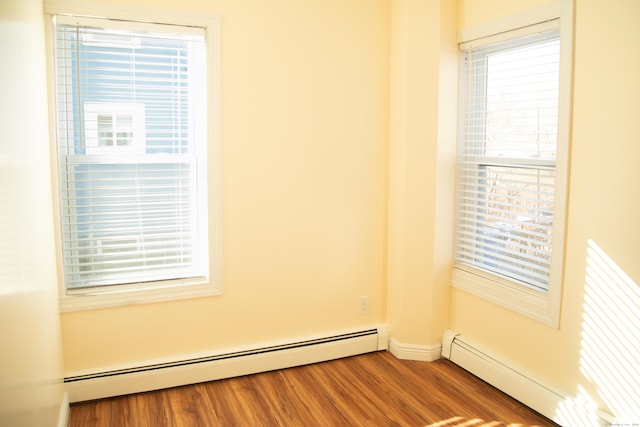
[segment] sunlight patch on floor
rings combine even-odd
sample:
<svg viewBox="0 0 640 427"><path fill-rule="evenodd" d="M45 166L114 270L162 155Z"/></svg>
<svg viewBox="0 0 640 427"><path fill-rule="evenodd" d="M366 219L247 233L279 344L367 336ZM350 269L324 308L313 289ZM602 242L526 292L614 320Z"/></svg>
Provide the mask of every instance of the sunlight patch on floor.
<svg viewBox="0 0 640 427"><path fill-rule="evenodd" d="M433 423L425 426L426 427L492 427L503 426L504 423L497 421L485 421L481 419L467 419L463 417L451 417L451 418ZM510 424L506 427L526 427L522 424Z"/></svg>

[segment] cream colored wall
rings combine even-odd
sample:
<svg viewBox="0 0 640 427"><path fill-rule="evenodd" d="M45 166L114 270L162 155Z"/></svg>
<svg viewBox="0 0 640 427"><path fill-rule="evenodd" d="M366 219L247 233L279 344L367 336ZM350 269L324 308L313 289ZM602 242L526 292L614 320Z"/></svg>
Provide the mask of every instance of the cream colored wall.
<svg viewBox="0 0 640 427"><path fill-rule="evenodd" d="M640 13L640 3L635 0L604 2L597 0L575 0L575 40L570 185L563 296L560 328L553 329L456 290L452 290L451 325L453 329L476 340L579 400L592 401L617 416L626 416L637 422L640 418L640 364L638 339L640 335L640 271L638 242L640 238L640 169L637 164L640 154L640 49L637 42L640 38L640 27L636 24ZM508 0L461 0L460 24L475 25L506 15L517 5L529 7L545 1L515 2ZM568 407L560 407L558 412L560 419L571 420Z"/></svg>
<svg viewBox="0 0 640 427"><path fill-rule="evenodd" d="M458 24L458 28L468 28L487 23L497 19L522 12L544 4L552 3L555 0L520 0L516 1L500 0L458 0L459 7Z"/></svg>
<svg viewBox="0 0 640 427"><path fill-rule="evenodd" d="M385 294L384 290L389 70L389 5L387 0L328 0L305 2L294 0L255 1L251 0L187 0L177 3L170 0L131 0L121 3L165 9L179 7L181 13L216 13L221 17L221 97L222 217L224 296L62 314L62 325L66 372L247 345L372 325L384 321ZM358 314L358 297L370 297L369 315Z"/></svg>
<svg viewBox="0 0 640 427"><path fill-rule="evenodd" d="M48 121L46 90L45 42L42 21L42 2L38 0L24 0L17 2L0 1L0 56L4 59L0 70L0 130L0 264L0 426L54 426L58 424L59 414L63 400L61 346L55 266L49 167Z"/></svg>
<svg viewBox="0 0 640 427"><path fill-rule="evenodd" d="M451 266L451 242L453 211L453 184L455 152L457 81L456 24L457 12L456 3L451 1L393 0L391 14L391 95L389 157L389 207L387 283L388 289L387 320L392 338L404 345L436 346L448 324L448 289Z"/></svg>

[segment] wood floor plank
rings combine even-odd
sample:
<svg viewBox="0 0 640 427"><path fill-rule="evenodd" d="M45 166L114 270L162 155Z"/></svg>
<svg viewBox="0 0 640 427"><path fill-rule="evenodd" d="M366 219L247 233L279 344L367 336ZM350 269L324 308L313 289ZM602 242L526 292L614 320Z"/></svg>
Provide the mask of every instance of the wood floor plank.
<svg viewBox="0 0 640 427"><path fill-rule="evenodd" d="M280 372L290 385L293 393L298 396L297 400L291 403L301 404L305 407L307 412L305 414L308 420L315 421L317 426L346 425L347 421L339 410L326 396L326 391L322 390L316 374L313 371L312 366L304 366L306 367L288 369Z"/></svg>
<svg viewBox="0 0 640 427"><path fill-rule="evenodd" d="M207 395L215 412L215 420L222 426L232 426L236 424L239 418L235 409L238 400L231 389L227 380L222 380L203 384Z"/></svg>
<svg viewBox="0 0 640 427"><path fill-rule="evenodd" d="M400 388L394 388L392 378L389 378L388 373L383 373L373 368L371 364L367 363L368 359L363 359L361 364L354 364L352 360L344 359L336 362L336 368L328 371L332 374L332 381L345 384L344 394L352 397L346 410L353 411L354 407L362 406L363 412L354 414L353 421L356 422L361 419L381 422L385 421L389 426L398 423L402 425L411 425L422 421L421 417L415 417L416 411L412 410L411 406L417 403L404 394ZM354 385L359 393L353 393ZM389 414L394 414L393 418L389 418Z"/></svg>
<svg viewBox="0 0 640 427"><path fill-rule="evenodd" d="M240 406L241 412L239 413L240 417L241 425L261 426L278 425L274 415L268 409L268 405L265 400L268 396L261 394L256 384L255 376L237 378L237 380L230 383L235 396L239 397Z"/></svg>
<svg viewBox="0 0 640 427"><path fill-rule="evenodd" d="M192 426L213 427L216 425L215 420L215 414L205 390L198 384L194 385L164 390L171 413L171 425L180 426Z"/></svg>
<svg viewBox="0 0 640 427"><path fill-rule="evenodd" d="M448 361L424 362L398 360L387 352L376 352L363 355L310 365L253 375L73 405L71 410L69 427L137 426L320 426L391 426L444 427L480 426L555 427L555 424Z"/></svg>
<svg viewBox="0 0 640 427"><path fill-rule="evenodd" d="M130 425L137 426L139 423L139 415L131 410L133 399L127 396L120 396L110 400L111 406L110 415L111 421L111 425Z"/></svg>
<svg viewBox="0 0 640 427"><path fill-rule="evenodd" d="M262 393L267 396L278 396L275 399L271 398L267 400L269 404L269 410L275 419L277 425L294 425L299 422L312 423L315 421L313 414L309 409L312 405L312 400L302 400L300 395L297 394L292 382L288 381L289 375L283 375L282 371L276 371L254 376L254 378Z"/></svg>
<svg viewBox="0 0 640 427"><path fill-rule="evenodd" d="M129 405L130 418L126 422L131 425L138 427L171 426L174 425L172 418L172 413L169 407L169 404L166 398L167 393L163 391L157 392L136 394L125 397Z"/></svg>
<svg viewBox="0 0 640 427"><path fill-rule="evenodd" d="M307 368L312 374L314 378L314 382L325 401L333 408L345 418L345 425L354 425L357 420L365 421L369 418L370 410L366 402L362 402L362 395L356 392L357 385L345 382L344 377L339 375L337 366L333 369L326 369L326 365L312 365Z"/></svg>
<svg viewBox="0 0 640 427"><path fill-rule="evenodd" d="M74 406L71 412L70 421L70 425L93 427L98 427L108 425L110 425L111 415L111 400L100 400L87 404Z"/></svg>

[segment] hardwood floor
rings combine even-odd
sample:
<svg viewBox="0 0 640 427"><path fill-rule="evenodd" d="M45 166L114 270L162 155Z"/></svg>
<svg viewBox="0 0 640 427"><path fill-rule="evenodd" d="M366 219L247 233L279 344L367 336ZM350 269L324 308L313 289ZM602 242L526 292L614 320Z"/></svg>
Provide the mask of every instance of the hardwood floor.
<svg viewBox="0 0 640 427"><path fill-rule="evenodd" d="M557 425L446 360L431 362L401 361L386 352L377 352L328 362L224 380L72 405L69 427L134 426L400 426L433 427L557 426Z"/></svg>

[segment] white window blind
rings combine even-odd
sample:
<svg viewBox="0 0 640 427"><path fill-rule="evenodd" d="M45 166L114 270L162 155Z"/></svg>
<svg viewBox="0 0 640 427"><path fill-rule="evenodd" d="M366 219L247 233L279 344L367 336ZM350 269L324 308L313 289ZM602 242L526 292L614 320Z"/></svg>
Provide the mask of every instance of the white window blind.
<svg viewBox="0 0 640 427"><path fill-rule="evenodd" d="M558 30L548 30L549 23L545 23L543 31L509 40L471 47L463 47L463 90L464 104L459 161L456 255L456 267L467 271L493 275L542 292L548 291L553 246L552 235L554 220L558 118L560 43Z"/></svg>
<svg viewBox="0 0 640 427"><path fill-rule="evenodd" d="M206 277L208 270L206 216L206 125L205 44L204 29L58 16L55 22L57 138L64 276L67 291L136 283L145 286L158 286L159 281Z"/></svg>

